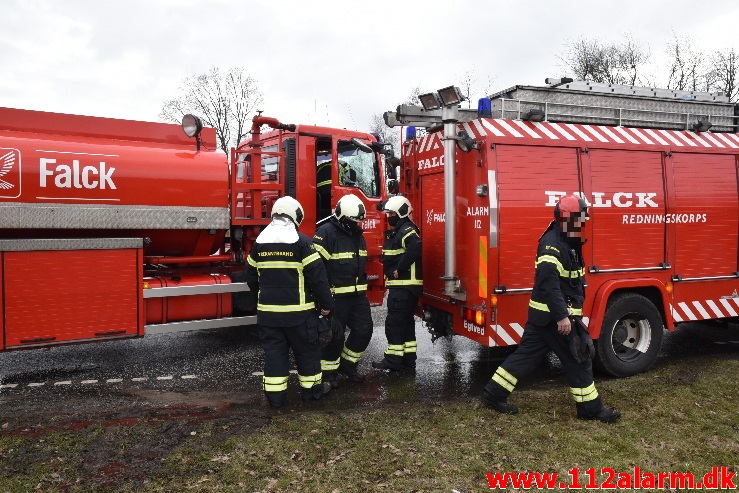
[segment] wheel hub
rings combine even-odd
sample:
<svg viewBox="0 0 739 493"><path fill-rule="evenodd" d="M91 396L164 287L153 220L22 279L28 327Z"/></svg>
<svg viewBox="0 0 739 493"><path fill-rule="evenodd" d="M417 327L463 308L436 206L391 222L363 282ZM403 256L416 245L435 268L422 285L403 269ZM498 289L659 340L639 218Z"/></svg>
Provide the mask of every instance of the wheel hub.
<svg viewBox="0 0 739 493"><path fill-rule="evenodd" d="M613 346L617 356L623 361L631 361L643 355L649 349L651 338L651 328L648 320L644 318L638 318L631 316L621 319L614 329L612 338Z"/></svg>

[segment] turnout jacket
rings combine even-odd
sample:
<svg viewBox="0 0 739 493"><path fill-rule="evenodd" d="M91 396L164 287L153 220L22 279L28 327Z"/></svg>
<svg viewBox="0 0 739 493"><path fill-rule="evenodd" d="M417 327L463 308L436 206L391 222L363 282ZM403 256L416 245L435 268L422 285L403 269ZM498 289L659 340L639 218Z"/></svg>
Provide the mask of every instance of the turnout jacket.
<svg viewBox="0 0 739 493"><path fill-rule="evenodd" d="M257 322L261 325L279 327L290 327L302 324L318 307L329 310L334 309L334 302L330 291L325 268L309 237L297 231L292 223L278 220L274 220L257 238L247 258L246 273L246 280L252 293L257 293Z"/></svg>
<svg viewBox="0 0 739 493"><path fill-rule="evenodd" d="M316 249L323 259L327 271L332 293L337 296L352 294L364 292L368 289L365 269L367 260L367 251L366 242L363 236L363 230L357 225L355 229L348 230L341 226L335 216L331 216L329 220L319 227L314 235L313 242Z"/></svg>
<svg viewBox="0 0 739 493"><path fill-rule="evenodd" d="M581 317L584 298L584 264L582 258L582 245L579 241L575 243L568 243L563 236L561 226L553 221L541 237L538 246L534 284L528 310L529 323L539 326L545 326L569 316Z"/></svg>
<svg viewBox="0 0 739 493"><path fill-rule="evenodd" d="M420 296L423 282L421 259L421 240L418 228L408 217L400 219L393 229L385 232L382 253L382 260L387 288L405 287ZM398 279L394 278L392 273L398 270Z"/></svg>

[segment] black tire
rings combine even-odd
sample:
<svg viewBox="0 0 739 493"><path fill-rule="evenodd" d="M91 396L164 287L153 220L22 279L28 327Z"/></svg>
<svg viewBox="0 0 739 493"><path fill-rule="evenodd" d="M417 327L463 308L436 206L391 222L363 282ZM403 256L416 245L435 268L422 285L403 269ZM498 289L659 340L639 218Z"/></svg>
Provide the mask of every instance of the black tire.
<svg viewBox="0 0 739 493"><path fill-rule="evenodd" d="M659 311L649 299L638 294L630 293L617 296L609 302L603 321L599 338L596 342L596 354L595 363L596 367L615 377L626 377L646 371L656 360L661 347L663 332L663 323Z"/></svg>

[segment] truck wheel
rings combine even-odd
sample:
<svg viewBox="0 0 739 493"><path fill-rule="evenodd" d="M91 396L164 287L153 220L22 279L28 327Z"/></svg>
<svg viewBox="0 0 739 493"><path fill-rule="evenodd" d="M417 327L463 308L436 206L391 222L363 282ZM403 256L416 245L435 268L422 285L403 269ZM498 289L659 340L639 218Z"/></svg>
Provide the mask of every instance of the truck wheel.
<svg viewBox="0 0 739 493"><path fill-rule="evenodd" d="M626 377L646 371L655 361L660 351L663 332L663 323L659 312L652 302L644 296L632 293L619 296L610 302L604 317L599 338L596 342L596 366L611 375L618 377Z"/></svg>

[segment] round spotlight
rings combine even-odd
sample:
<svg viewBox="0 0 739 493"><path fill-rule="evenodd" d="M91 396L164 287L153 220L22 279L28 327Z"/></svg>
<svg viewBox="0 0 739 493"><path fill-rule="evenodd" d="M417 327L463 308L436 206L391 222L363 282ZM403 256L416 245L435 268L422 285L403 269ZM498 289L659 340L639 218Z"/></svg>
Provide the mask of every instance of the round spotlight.
<svg viewBox="0 0 739 493"><path fill-rule="evenodd" d="M185 134L189 137L197 137L202 130L203 126L202 121L198 117L191 114L183 115L182 122L182 127Z"/></svg>
<svg viewBox="0 0 739 493"><path fill-rule="evenodd" d="M464 131L461 131L457 134L456 143L457 146L462 152L467 153L476 147L475 141Z"/></svg>

